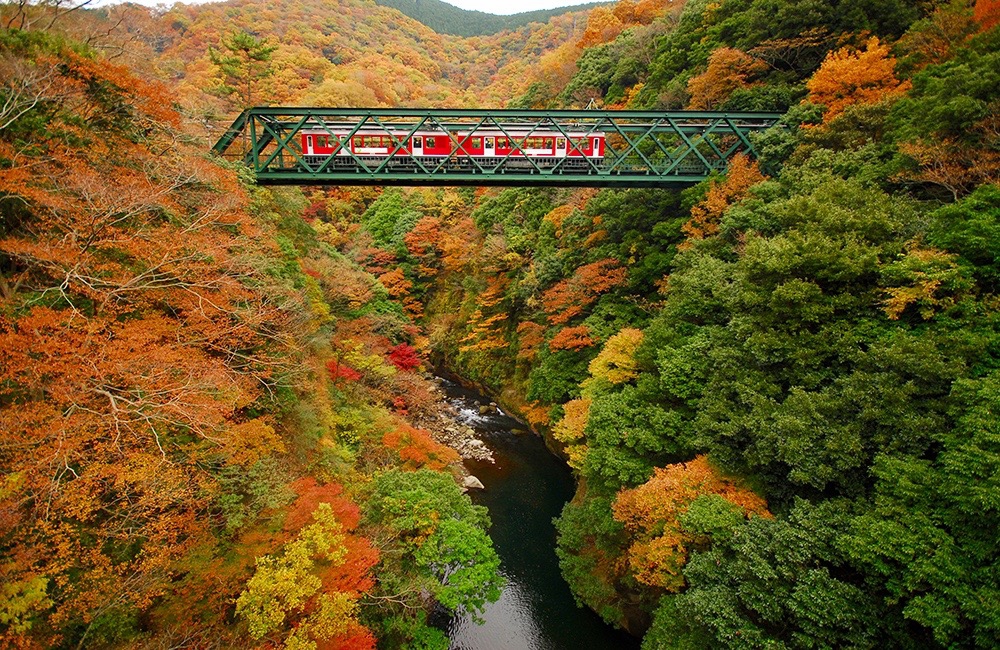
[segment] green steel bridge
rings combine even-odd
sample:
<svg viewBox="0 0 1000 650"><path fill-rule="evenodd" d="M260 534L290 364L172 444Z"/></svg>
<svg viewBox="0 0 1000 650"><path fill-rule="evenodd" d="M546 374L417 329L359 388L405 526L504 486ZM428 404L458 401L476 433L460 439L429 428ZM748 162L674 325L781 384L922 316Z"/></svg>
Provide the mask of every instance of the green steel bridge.
<svg viewBox="0 0 1000 650"><path fill-rule="evenodd" d="M259 185L333 185L661 187L696 183L726 168L735 154L756 155L753 134L780 125L778 113L750 112L564 110L382 109L254 107L241 113L212 149L217 155L243 161L255 171ZM463 153L460 133L492 133L515 149L539 133L566 139L572 144L591 136L603 138L603 156L539 160L528 157L496 154L488 158ZM434 132L451 141L450 153L434 157L412 155L412 137ZM377 155L359 152L349 144L372 134L382 134L384 149ZM305 133L313 134L341 152L338 156L304 151Z"/></svg>

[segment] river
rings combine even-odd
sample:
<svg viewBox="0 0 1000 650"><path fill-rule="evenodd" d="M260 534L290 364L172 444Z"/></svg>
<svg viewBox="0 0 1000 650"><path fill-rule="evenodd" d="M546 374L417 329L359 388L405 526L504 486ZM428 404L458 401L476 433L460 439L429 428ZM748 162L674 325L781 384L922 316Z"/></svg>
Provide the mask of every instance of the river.
<svg viewBox="0 0 1000 650"><path fill-rule="evenodd" d="M488 399L451 382L444 382L443 388L462 418L494 452L495 464L467 461L467 467L487 488L470 494L475 502L488 507L492 521L491 536L500 559L506 586L498 602L488 605L479 625L467 615L452 618L447 627L452 650L629 650L639 648L638 640L607 625L592 610L577 607L560 573L555 548L555 531L552 521L575 492L570 468L548 451L541 439L530 433L515 433L523 424L502 414L480 415L474 401L488 403Z"/></svg>

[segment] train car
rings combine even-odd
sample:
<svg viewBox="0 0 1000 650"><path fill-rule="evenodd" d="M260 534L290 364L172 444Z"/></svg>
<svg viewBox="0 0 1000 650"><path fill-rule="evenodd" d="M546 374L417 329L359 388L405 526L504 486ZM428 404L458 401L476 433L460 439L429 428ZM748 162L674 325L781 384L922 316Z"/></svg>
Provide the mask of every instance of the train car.
<svg viewBox="0 0 1000 650"><path fill-rule="evenodd" d="M359 159L369 166L385 164L391 170L416 169L418 161L424 166L441 164L447 158L445 169L463 171L490 169L528 170L554 168L569 171L585 171L601 166L605 152L605 133L598 132L519 131L515 129L490 128L465 131L420 130L412 134L408 131L366 129L355 132L345 129L305 129L301 131L301 146L305 161L311 165L326 164L327 169L354 169Z"/></svg>

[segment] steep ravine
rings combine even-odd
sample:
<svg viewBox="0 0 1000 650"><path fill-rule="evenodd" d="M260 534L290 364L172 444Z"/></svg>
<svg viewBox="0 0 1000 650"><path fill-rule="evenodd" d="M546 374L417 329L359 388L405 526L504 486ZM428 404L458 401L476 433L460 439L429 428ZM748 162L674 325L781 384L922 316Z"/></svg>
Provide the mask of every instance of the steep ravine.
<svg viewBox="0 0 1000 650"><path fill-rule="evenodd" d="M461 423L470 426L493 452L494 462L470 460L465 461L466 468L483 482L485 490L472 492L473 500L489 508L492 521L490 533L502 563L500 569L508 582L499 601L488 606L479 625L470 616L459 616L441 624L447 626L452 648L466 650L505 650L511 648L550 650L600 650L638 648L639 640L607 625L591 610L577 606L560 572L555 551L555 531L552 520L573 495L575 487L571 472L562 460L547 450L541 438L527 431L527 426L502 412L482 414L475 402L487 404L491 399L455 381L447 380L442 383L448 402L456 409Z"/></svg>

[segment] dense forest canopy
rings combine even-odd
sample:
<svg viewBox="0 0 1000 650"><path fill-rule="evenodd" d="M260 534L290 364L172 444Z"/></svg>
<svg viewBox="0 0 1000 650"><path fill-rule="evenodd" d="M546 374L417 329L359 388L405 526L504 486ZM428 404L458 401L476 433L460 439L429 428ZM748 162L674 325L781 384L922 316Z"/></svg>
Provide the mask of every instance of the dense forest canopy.
<svg viewBox="0 0 1000 650"><path fill-rule="evenodd" d="M518 28L533 23L545 23L555 16L571 12L586 12L602 3L581 4L545 10L538 10L507 15L499 15L478 11L462 9L440 0L376 0L377 4L395 9L441 34L450 34L458 36L481 36Z"/></svg>
<svg viewBox="0 0 1000 650"><path fill-rule="evenodd" d="M0 640L8 648L140 647L445 648L449 641L428 616L435 609L475 615L497 598L503 585L485 511L461 492L461 458L431 425L442 401L424 371L440 366L478 384L545 438L577 474L577 493L557 521L559 564L579 603L642 638L645 648L987 648L1000 640L1000 49L1000 1L865 2L858 0L623 0L509 30L469 38L439 33L391 8L362 0L231 0L202 6L83 8L61 2L0 4ZM757 159L737 158L727 172L685 190L258 188L243 167L207 155L210 140L245 105L271 102L303 105L581 107L779 111L783 125L756 136Z"/></svg>

